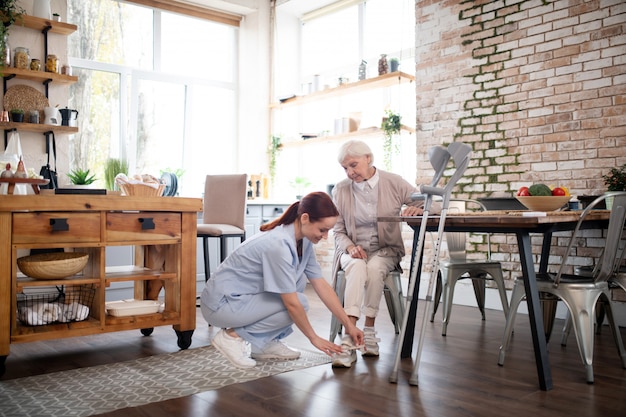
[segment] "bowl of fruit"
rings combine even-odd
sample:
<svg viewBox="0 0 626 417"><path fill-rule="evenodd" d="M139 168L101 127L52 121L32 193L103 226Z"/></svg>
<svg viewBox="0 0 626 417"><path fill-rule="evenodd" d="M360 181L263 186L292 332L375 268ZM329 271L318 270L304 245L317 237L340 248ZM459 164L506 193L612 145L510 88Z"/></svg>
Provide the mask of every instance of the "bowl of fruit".
<svg viewBox="0 0 626 417"><path fill-rule="evenodd" d="M568 189L565 187L557 187L551 188L543 184L535 184L528 187L521 187L518 191L516 195L517 200L530 210L544 212L557 210L565 206L571 198Z"/></svg>

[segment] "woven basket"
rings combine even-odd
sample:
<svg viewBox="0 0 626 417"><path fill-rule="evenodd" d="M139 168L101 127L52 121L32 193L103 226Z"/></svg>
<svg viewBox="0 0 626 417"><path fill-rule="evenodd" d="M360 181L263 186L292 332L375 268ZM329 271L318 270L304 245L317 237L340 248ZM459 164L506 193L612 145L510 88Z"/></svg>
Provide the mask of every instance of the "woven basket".
<svg viewBox="0 0 626 417"><path fill-rule="evenodd" d="M71 276L79 272L84 269L88 261L89 255L85 253L73 252L56 252L52 253L46 253L21 257L17 259L18 266L22 273L30 277L38 279L59 279Z"/></svg>
<svg viewBox="0 0 626 417"><path fill-rule="evenodd" d="M139 183L134 184L118 184L123 194L127 196L162 196L165 188L165 184L161 184L156 188L150 185Z"/></svg>

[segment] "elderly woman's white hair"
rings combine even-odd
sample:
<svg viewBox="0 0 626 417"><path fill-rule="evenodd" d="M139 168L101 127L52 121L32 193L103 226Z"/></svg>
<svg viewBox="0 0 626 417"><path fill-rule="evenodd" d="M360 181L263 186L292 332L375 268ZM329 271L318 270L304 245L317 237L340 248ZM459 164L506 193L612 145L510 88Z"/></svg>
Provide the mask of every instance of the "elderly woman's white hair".
<svg viewBox="0 0 626 417"><path fill-rule="evenodd" d="M341 147L339 151L338 158L338 162L341 164L346 157L358 157L369 156L370 158L369 166L372 166L374 161L374 156L369 146L365 142L356 140L351 140L344 143Z"/></svg>

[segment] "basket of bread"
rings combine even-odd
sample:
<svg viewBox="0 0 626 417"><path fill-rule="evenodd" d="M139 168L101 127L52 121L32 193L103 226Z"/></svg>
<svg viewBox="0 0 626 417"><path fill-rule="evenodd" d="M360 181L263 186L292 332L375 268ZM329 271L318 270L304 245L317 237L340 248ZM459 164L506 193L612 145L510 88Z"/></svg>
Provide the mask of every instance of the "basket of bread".
<svg viewBox="0 0 626 417"><path fill-rule="evenodd" d="M115 182L121 190L123 195L130 196L162 196L165 188L165 185L160 180L153 176L148 174L136 175L129 177L124 174L118 174L115 178Z"/></svg>

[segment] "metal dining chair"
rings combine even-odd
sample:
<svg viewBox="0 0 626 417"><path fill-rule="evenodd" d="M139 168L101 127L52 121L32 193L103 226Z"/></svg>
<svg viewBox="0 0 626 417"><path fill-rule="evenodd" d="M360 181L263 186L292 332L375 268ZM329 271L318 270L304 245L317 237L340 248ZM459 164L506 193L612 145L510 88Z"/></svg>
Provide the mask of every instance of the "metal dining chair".
<svg viewBox="0 0 626 417"><path fill-rule="evenodd" d="M483 320L485 320L485 297L487 280L493 281L497 286L505 317L508 315L509 308L501 263L491 260L490 241L489 233L486 235L487 251L487 259L468 259L466 248L466 239L468 234L464 232L446 232L445 236L448 252L448 258L441 261L437 278L430 321L433 322L441 297L443 302L442 335L446 336L451 314L455 287L458 281L465 279L471 279L478 306ZM458 212L465 212L469 205L476 207L481 211L487 210L480 201L465 199L451 199L449 213Z"/></svg>
<svg viewBox="0 0 626 417"><path fill-rule="evenodd" d="M557 273L537 273L537 287L541 297L553 296L564 302L569 311L576 336L581 357L586 370L586 379L589 384L594 383L593 362L594 332L595 311L598 301L603 303L621 359L623 368L626 368L626 356L619 328L614 318L608 282L619 267L619 243L622 238L626 214L626 192L611 192L598 197L583 211L570 239ZM563 273L568 258L579 239L577 234L584 219L593 208L610 194L615 198L609 221L603 254L591 276L568 274ZM513 289L510 306L499 355L498 364L503 366L506 352L509 345L518 306L525 297L525 292L522 278L517 278Z"/></svg>
<svg viewBox="0 0 626 417"><path fill-rule="evenodd" d="M206 175L205 190L203 200L203 222L197 225L197 237L203 239L203 245L205 281L209 280L211 272L210 267L209 238L220 239L220 263L227 257L228 238L238 238L241 242L245 241L245 220L247 200L247 174L233 174L231 175Z"/></svg>

